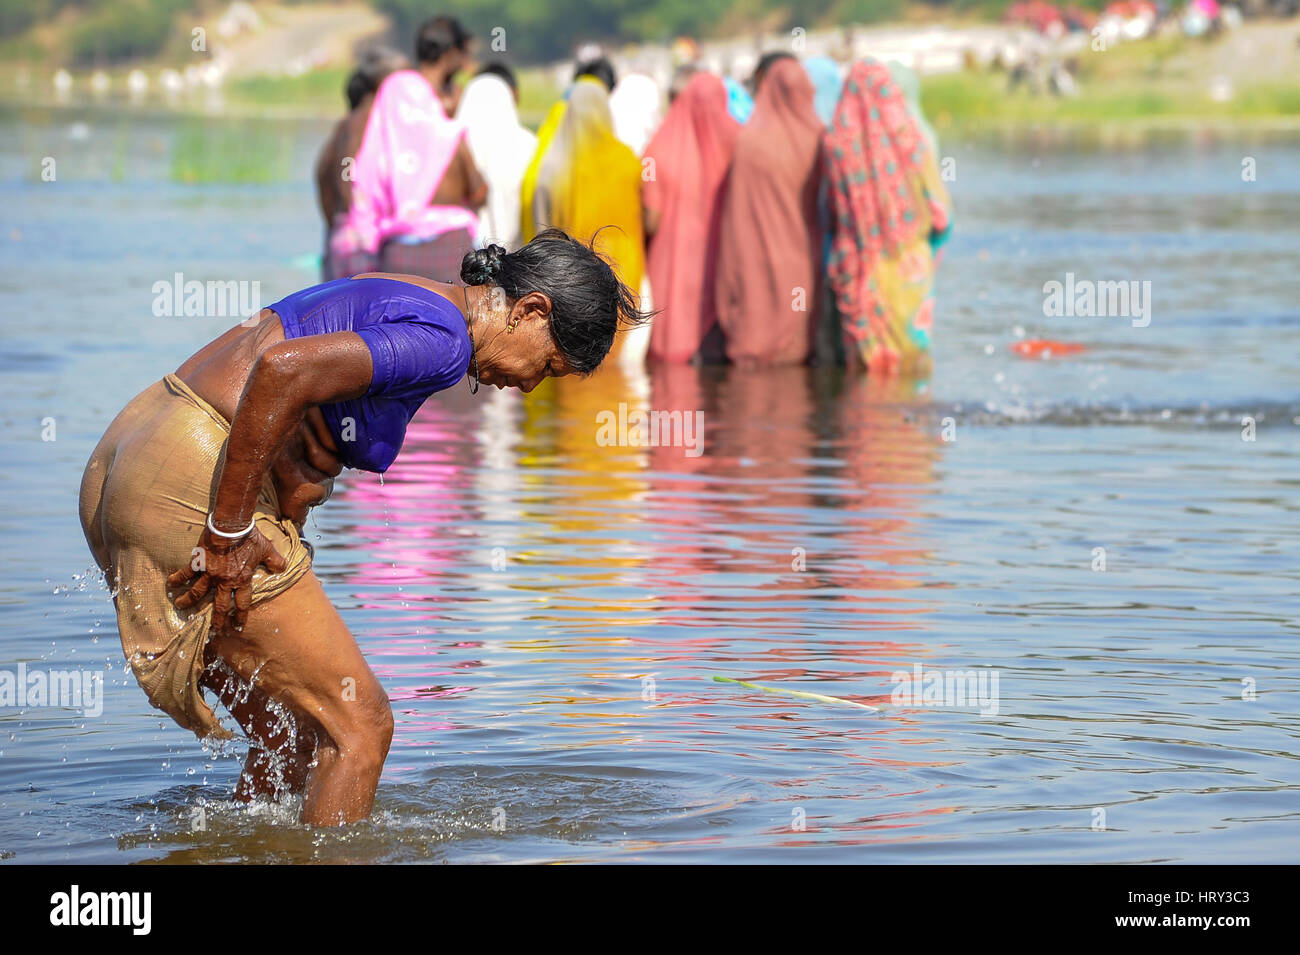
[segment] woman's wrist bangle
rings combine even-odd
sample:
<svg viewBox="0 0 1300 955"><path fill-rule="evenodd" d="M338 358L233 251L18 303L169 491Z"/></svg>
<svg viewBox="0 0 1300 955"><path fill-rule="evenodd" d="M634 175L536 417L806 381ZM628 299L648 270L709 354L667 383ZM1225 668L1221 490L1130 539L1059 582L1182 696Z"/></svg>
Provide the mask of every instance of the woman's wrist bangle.
<svg viewBox="0 0 1300 955"><path fill-rule="evenodd" d="M209 532L215 536L225 539L236 540L244 538L254 529L256 519L255 515L250 521L247 527L240 531L236 532L228 532L222 531L215 527L213 521L213 516L210 512L207 516L206 525Z"/></svg>

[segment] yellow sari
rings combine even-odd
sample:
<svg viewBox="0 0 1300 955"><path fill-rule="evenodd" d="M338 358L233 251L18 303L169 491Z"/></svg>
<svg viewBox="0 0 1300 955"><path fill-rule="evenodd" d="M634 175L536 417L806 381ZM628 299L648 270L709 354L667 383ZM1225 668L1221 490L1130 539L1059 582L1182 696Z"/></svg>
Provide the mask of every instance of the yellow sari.
<svg viewBox="0 0 1300 955"><path fill-rule="evenodd" d="M594 247L609 259L620 279L639 296L645 268L641 200L641 162L632 150L615 137L607 93L603 85L593 78L583 78L574 84L567 103L538 168L532 210L534 229L556 227L585 242L600 234Z"/></svg>
<svg viewBox="0 0 1300 955"><path fill-rule="evenodd" d="M525 172L521 187L521 241L527 244L537 233L533 207L539 172L548 149L565 113L568 100L562 99L553 105L537 134L537 147Z"/></svg>

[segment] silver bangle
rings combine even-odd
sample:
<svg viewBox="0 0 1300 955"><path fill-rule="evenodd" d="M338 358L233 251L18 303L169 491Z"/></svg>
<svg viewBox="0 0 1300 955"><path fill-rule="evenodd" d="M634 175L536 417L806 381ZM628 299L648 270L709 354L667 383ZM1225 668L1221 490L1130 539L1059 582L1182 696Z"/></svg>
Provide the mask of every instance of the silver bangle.
<svg viewBox="0 0 1300 955"><path fill-rule="evenodd" d="M255 528L256 516L251 519L249 525L241 531L232 533L230 532L224 532L216 528L213 523L213 516L210 512L207 516L206 525L209 532L218 537L233 540L237 540L247 536Z"/></svg>

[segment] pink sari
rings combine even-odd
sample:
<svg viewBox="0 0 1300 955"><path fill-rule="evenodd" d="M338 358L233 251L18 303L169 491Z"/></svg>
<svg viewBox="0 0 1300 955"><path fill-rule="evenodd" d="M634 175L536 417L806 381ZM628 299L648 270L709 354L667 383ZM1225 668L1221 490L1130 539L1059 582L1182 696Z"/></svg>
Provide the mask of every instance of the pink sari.
<svg viewBox="0 0 1300 955"><path fill-rule="evenodd" d="M389 238L408 237L427 241L454 230L465 229L472 234L478 226L476 213L463 207L431 205L431 201L455 155L465 131L463 123L448 117L429 83L417 71L405 70L391 73L378 89L352 171L352 203L342 227L336 229L330 246L335 254L345 257L359 252L375 255Z"/></svg>
<svg viewBox="0 0 1300 955"><path fill-rule="evenodd" d="M656 174L642 184L644 206L661 214L660 226L649 242L648 272L655 305L661 310L652 324L649 354L653 360L684 363L695 357L718 318L713 294L723 187L741 126L727 112L727 90L720 76L698 71L675 101L643 154L657 164Z"/></svg>

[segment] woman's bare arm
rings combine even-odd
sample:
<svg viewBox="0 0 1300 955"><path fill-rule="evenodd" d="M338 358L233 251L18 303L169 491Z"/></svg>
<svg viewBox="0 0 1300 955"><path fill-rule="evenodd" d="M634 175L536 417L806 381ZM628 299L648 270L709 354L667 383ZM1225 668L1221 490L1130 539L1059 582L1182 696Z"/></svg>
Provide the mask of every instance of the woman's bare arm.
<svg viewBox="0 0 1300 955"><path fill-rule="evenodd" d="M373 369L369 350L361 337L348 331L282 341L269 347L257 358L245 384L235 415L218 475L211 522L220 531L235 533L250 525L269 468L301 424L309 407L363 396L371 384ZM198 542L203 562L174 572L167 582L174 587L188 586L187 592L176 598L176 606L182 610L200 602L215 585L213 627L224 631L233 600L236 627L241 628L251 605L251 578L263 562L275 573L284 570L285 562L256 528L240 539L221 538L205 528Z"/></svg>
<svg viewBox="0 0 1300 955"><path fill-rule="evenodd" d="M340 170L336 166L337 162L338 144L344 120L333 129L323 145L317 159L315 173L319 205L327 228L333 224L334 217L339 210L337 200L339 193L336 177L340 177Z"/></svg>
<svg viewBox="0 0 1300 955"><path fill-rule="evenodd" d="M458 151L458 160L462 165L466 191L465 204L469 209L476 209L485 203L488 195L489 187L479 171L470 151L466 140L462 138Z"/></svg>
<svg viewBox="0 0 1300 955"><path fill-rule="evenodd" d="M245 527L252 516L268 468L312 406L359 397L369 389L373 374L370 352L364 341L352 331L285 340L266 349L258 358L250 373L233 420L224 463L219 475L213 515L214 524L221 530L232 531Z"/></svg>
<svg viewBox="0 0 1300 955"><path fill-rule="evenodd" d="M462 137L448 168L431 199L432 204L445 205L459 205L475 210L487 200L488 187L472 158L466 140Z"/></svg>

